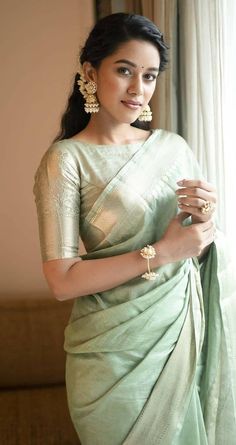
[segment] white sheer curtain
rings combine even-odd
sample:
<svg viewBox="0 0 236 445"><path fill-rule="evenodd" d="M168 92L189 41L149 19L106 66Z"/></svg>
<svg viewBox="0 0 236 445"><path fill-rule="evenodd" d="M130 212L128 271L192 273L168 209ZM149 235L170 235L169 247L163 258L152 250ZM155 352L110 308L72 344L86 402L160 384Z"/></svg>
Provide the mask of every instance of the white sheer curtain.
<svg viewBox="0 0 236 445"><path fill-rule="evenodd" d="M222 18L223 37L222 46L222 58L223 68L222 72L223 76L222 81L223 86L222 115L222 122L223 142L225 161L225 230L231 243L232 251L236 262L236 199L235 195L236 187L236 135L235 137L236 129L236 4L235 0L226 0L219 2L220 12Z"/></svg>
<svg viewBox="0 0 236 445"><path fill-rule="evenodd" d="M181 131L195 153L208 180L216 185L219 199L218 212L219 227L225 232L230 242L235 258L236 244L236 216L234 191L235 187L236 148L235 137L236 123L235 119L236 105L236 0L179 0L179 28L180 82L181 116Z"/></svg>
<svg viewBox="0 0 236 445"><path fill-rule="evenodd" d="M159 77L156 91L151 102L151 107L153 114L153 119L152 126L166 129L171 131L178 132L178 112L177 114L178 102L177 92L178 84L178 68L177 49L178 43L177 32L177 22L178 0L141 0L142 9L142 14L152 20L160 29L163 33L166 41L170 48L169 51L169 61L167 69Z"/></svg>

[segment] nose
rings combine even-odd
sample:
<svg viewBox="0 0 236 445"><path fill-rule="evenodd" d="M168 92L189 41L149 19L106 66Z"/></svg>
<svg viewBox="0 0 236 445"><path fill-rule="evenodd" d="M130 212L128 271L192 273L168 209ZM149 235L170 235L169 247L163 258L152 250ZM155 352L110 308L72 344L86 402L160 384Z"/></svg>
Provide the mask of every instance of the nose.
<svg viewBox="0 0 236 445"><path fill-rule="evenodd" d="M127 91L129 95L140 96L143 94L143 80L141 76L134 76L131 80Z"/></svg>

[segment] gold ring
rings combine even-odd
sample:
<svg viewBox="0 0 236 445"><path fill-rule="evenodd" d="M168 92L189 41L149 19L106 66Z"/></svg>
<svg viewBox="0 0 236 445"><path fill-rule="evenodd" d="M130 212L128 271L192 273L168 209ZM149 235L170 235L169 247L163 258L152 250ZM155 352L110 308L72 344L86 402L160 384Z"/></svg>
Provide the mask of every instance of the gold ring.
<svg viewBox="0 0 236 445"><path fill-rule="evenodd" d="M204 214L208 214L209 212L213 212L215 209L215 204L209 201L206 201L204 205L200 208L201 213Z"/></svg>

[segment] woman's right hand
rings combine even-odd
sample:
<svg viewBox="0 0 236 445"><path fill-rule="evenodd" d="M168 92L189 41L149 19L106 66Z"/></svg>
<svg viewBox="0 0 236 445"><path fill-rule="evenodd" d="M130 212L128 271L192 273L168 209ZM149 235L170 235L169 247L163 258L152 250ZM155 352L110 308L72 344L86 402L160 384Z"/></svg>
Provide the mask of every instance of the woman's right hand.
<svg viewBox="0 0 236 445"><path fill-rule="evenodd" d="M188 213L182 212L172 219L163 236L154 246L166 263L174 262L193 257L200 256L202 251L210 244L214 241L215 229L214 223L211 220L204 222L188 225L182 225L183 221L190 216Z"/></svg>

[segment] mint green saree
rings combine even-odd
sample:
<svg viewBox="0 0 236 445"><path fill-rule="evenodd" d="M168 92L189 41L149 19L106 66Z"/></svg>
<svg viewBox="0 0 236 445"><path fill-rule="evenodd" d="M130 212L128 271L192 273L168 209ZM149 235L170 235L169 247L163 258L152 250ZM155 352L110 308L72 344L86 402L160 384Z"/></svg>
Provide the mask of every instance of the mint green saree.
<svg viewBox="0 0 236 445"><path fill-rule="evenodd" d="M66 378L69 408L73 422L83 445L234 445L236 441L236 326L236 287L229 260L225 258L224 245L220 233L201 267L195 258L160 267L157 281L149 282L139 277L108 291L76 299L65 334L65 349L67 353ZM177 135L156 129L145 143L122 146L98 146L67 140L54 144L46 154L37 172L34 192L38 209L40 234L43 260L78 257L78 233L82 238L88 253L82 257L88 259L107 257L138 249L161 238L169 222L177 214L176 182L183 178L200 179L199 167L185 141Z"/></svg>

